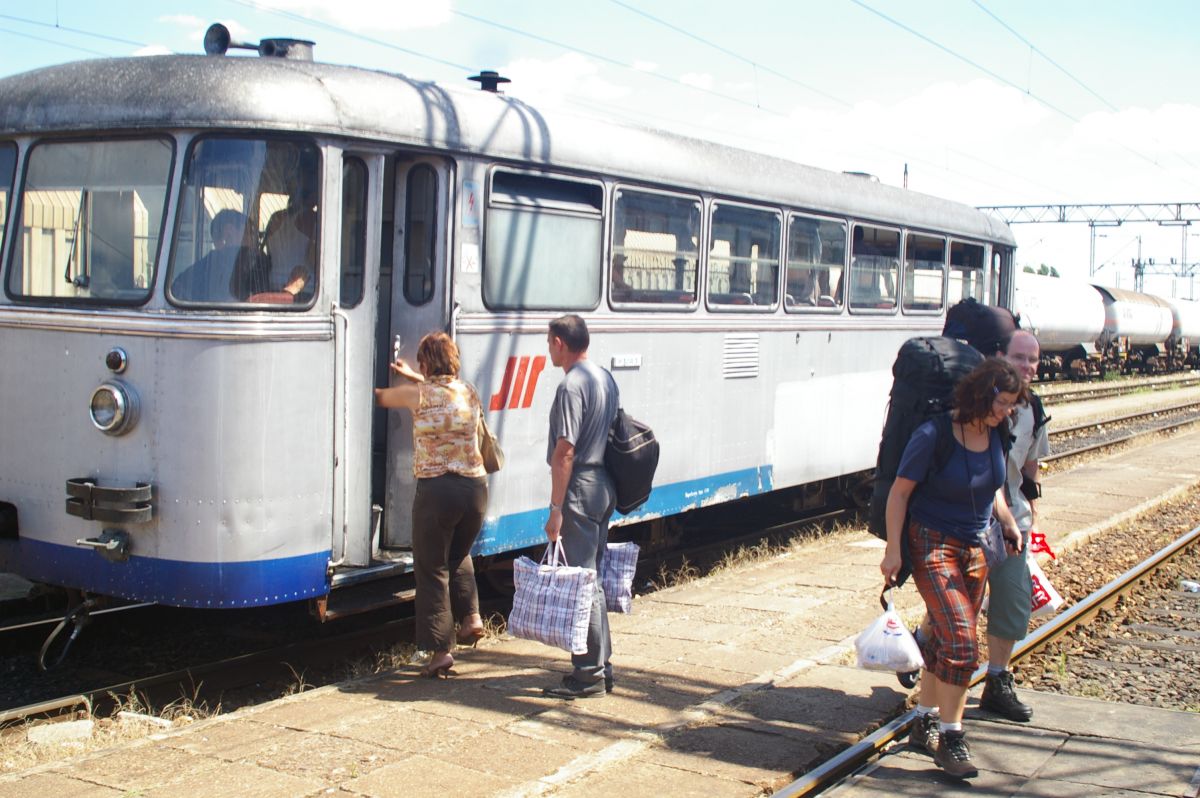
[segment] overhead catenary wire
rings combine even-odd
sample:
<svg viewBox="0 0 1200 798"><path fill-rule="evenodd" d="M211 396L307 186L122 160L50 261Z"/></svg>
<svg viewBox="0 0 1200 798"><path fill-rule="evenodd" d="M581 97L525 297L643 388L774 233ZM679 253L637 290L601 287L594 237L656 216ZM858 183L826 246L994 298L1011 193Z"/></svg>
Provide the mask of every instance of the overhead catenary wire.
<svg viewBox="0 0 1200 798"><path fill-rule="evenodd" d="M1048 109L1077 124L1081 123L1080 119L1029 90L1004 77L962 54L873 7L862 0L849 0L854 4L947 54L971 66L1005 85L1020 91ZM1165 172L1169 171L1155 159L1109 136L1104 137L1131 154ZM1174 176L1200 188L1200 184L1178 175Z"/></svg>

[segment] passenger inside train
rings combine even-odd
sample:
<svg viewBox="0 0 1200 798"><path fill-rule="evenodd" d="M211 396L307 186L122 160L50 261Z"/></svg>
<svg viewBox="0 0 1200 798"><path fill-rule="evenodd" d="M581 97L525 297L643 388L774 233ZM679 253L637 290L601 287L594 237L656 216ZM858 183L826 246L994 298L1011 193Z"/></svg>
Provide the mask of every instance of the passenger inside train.
<svg viewBox="0 0 1200 798"><path fill-rule="evenodd" d="M253 229L248 226L245 215L232 209L225 209L216 213L210 225L213 249L177 275L171 285L171 294L182 301L219 303L243 301L253 292L266 285L265 262L259 254Z"/></svg>
<svg viewBox="0 0 1200 798"><path fill-rule="evenodd" d="M272 290L289 294L294 297L311 296L316 254L318 208L318 193L314 182L306 180L301 184L290 186L288 207L273 214L265 227L264 240L270 261L270 286Z"/></svg>

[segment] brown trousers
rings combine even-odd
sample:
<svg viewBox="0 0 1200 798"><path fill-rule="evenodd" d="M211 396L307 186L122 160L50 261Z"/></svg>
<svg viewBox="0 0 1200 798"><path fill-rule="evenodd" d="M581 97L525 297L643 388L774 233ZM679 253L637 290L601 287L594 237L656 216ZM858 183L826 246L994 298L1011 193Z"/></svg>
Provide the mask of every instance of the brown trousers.
<svg viewBox="0 0 1200 798"><path fill-rule="evenodd" d="M414 570L416 586L415 611L417 646L422 649L432 651L452 651L454 644L454 623L479 612L476 583L470 551L481 529L487 506L488 490L486 477L465 477L452 472L437 477L418 479L412 512Z"/></svg>

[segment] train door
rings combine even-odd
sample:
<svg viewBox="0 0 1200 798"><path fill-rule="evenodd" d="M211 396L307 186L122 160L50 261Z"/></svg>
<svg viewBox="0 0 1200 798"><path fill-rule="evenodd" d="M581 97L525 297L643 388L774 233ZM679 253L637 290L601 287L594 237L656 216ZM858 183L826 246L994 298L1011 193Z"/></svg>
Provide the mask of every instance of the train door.
<svg viewBox="0 0 1200 798"><path fill-rule="evenodd" d="M381 338L386 329L386 345L380 348L378 364L382 385L387 378L387 362L397 354L416 368L416 351L420 338L427 333L450 328L448 242L450 195L453 177L449 162L439 158L398 156L387 159L392 185L393 209L391 217L393 266L390 272L390 318L388 326L380 325ZM389 412L379 421L386 432L383 543L384 548L401 549L411 547L411 507L416 484L412 476L412 449L411 424L405 413Z"/></svg>
<svg viewBox="0 0 1200 798"><path fill-rule="evenodd" d="M332 212L326 224L339 226L340 235L328 238L338 242L338 295L332 311L336 351L335 380L335 474L333 559L347 566L364 566L370 563L373 554L370 439L371 440L377 307L372 290L379 278L379 245L382 156L343 150L340 160L340 180L330 175L325 196L338 200L324 203Z"/></svg>

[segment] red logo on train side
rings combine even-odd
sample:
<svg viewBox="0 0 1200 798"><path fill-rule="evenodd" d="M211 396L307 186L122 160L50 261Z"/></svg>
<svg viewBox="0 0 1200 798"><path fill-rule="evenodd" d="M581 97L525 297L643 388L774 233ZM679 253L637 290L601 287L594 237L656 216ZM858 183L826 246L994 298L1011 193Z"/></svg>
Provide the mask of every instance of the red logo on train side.
<svg viewBox="0 0 1200 798"><path fill-rule="evenodd" d="M538 380L546 364L546 355L538 356L513 356L508 358L499 390L490 398L489 409L495 411L504 409L507 401L507 409L530 408Z"/></svg>

